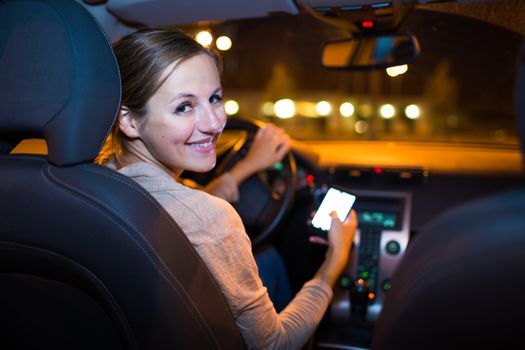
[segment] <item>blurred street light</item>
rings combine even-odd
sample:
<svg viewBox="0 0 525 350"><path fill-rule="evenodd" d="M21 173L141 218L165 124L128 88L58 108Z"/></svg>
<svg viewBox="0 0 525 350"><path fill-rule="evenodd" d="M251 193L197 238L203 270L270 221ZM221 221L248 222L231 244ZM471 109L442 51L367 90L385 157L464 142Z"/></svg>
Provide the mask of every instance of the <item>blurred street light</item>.
<svg viewBox="0 0 525 350"><path fill-rule="evenodd" d="M227 36L221 36L216 39L216 46L219 50L223 51L227 51L228 50L232 47L232 43L231 39Z"/></svg>
<svg viewBox="0 0 525 350"><path fill-rule="evenodd" d="M384 104L380 109L380 114L382 118L386 119L390 119L394 117L396 113L395 107L393 105L389 104Z"/></svg>
<svg viewBox="0 0 525 350"><path fill-rule="evenodd" d="M356 133L361 134L363 134L367 132L369 127L368 123L366 121L360 120L355 123L355 129Z"/></svg>
<svg viewBox="0 0 525 350"><path fill-rule="evenodd" d="M225 102L224 107L227 114L228 115L233 115L238 113L239 111L239 104L234 100L229 100Z"/></svg>
<svg viewBox="0 0 525 350"><path fill-rule="evenodd" d="M408 118L414 120L419 118L421 113L420 108L415 104L410 104L412 105L408 105L405 109L405 114L407 117Z"/></svg>
<svg viewBox="0 0 525 350"><path fill-rule="evenodd" d="M317 110L317 104L313 102L305 101L300 101L302 102L297 101L295 104L296 110L296 114L297 114L304 117L309 117L314 118L319 117L319 114Z"/></svg>
<svg viewBox="0 0 525 350"><path fill-rule="evenodd" d="M332 111L332 107L330 103L326 101L321 101L316 104L316 109L317 113L321 116L328 116Z"/></svg>
<svg viewBox="0 0 525 350"><path fill-rule="evenodd" d="M340 113L342 116L347 118L352 116L354 114L355 110L355 109L352 103L348 102L343 102L345 103L342 103L339 109Z"/></svg>
<svg viewBox="0 0 525 350"><path fill-rule="evenodd" d="M363 104L358 107L358 113L364 117L367 118L372 116L373 112L373 111L372 107L368 104Z"/></svg>
<svg viewBox="0 0 525 350"><path fill-rule="evenodd" d="M277 117L283 119L288 119L294 117L296 113L296 108L295 103L293 100L289 99L282 99L277 101L276 101L274 105L274 112Z"/></svg>
<svg viewBox="0 0 525 350"><path fill-rule="evenodd" d="M213 42L213 38L212 34L208 31L201 31L196 35L195 40L203 46L205 47L209 47L212 43Z"/></svg>
<svg viewBox="0 0 525 350"><path fill-rule="evenodd" d="M274 105L272 102L268 101L264 103L263 104L261 107L262 113L267 116L270 116L274 114Z"/></svg>
<svg viewBox="0 0 525 350"><path fill-rule="evenodd" d="M405 64L405 65L394 66L386 68L386 70L387 74L391 77L395 77L402 74L406 73L408 70L408 65Z"/></svg>

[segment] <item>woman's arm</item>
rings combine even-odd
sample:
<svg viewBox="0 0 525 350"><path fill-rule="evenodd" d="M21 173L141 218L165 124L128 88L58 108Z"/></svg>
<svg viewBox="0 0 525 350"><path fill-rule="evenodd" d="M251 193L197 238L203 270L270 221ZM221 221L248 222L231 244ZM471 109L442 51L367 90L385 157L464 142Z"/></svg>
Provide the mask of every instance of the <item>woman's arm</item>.
<svg viewBox="0 0 525 350"><path fill-rule="evenodd" d="M355 214L351 214L345 222L341 222L334 216L332 220L332 227L329 234L329 247L325 261L314 278L306 283L284 310L278 315L258 275L258 270L251 251L251 244L244 230L242 223L232 207L224 203L223 211L214 226L222 226L225 230L212 241L205 245L200 245L197 249L208 265L220 286L232 311L234 318L249 348L280 349L299 349L306 343L319 324L332 298L332 288L347 260L356 225Z"/></svg>

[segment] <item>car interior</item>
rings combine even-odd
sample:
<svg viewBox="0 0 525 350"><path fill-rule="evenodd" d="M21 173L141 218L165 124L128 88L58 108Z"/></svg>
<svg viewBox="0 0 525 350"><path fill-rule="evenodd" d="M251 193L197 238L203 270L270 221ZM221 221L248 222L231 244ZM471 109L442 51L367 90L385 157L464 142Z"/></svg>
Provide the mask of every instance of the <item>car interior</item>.
<svg viewBox="0 0 525 350"><path fill-rule="evenodd" d="M523 173L525 142L525 5L522 1L336 0L213 1L111 0L0 0L0 272L0 348L5 349L86 349L245 348L245 344L216 282L180 227L143 188L122 174L93 163L115 120L120 104L120 75L110 44L125 34L144 27L178 27L190 32L203 27L226 31L239 38L237 56L224 53L223 85L241 104L257 106L243 113L232 113L218 148L218 164L210 173L183 173L186 183L202 185L233 167L246 154L258 129L268 121L283 127L294 137L293 149L276 166L251 177L240 186L240 201L232 204L242 219L255 251L272 244L283 258L292 289L297 292L321 264L327 247L310 243L309 236L320 233L311 224L312 216L331 187L353 194L359 223L349 262L335 287L332 303L305 349L428 349L521 348L520 333L525 306L521 293L525 286L525 177ZM462 116L445 114L449 105L436 98L437 110L443 112L443 134L424 143L419 138L433 136L419 120L403 127L409 135L395 140L400 125L375 117L353 116L351 136L335 117L309 116L306 110L288 118L263 111L254 101L263 101L252 87L264 84L245 77L274 75L250 58L257 46L287 58L299 46L313 46L315 54L300 57L315 67L299 74L311 76L318 96L330 76L346 87L357 85L355 79L368 79L364 91L376 107L387 91L424 90L415 79L386 85L378 79L388 67L407 65L412 72L420 62L429 63L437 73L425 93L428 111L434 101L427 96L460 94L442 67L427 53L435 49L425 39L443 34L460 36L469 24L478 35L476 41L438 43L437 50L488 52L494 66L483 74L500 78L493 87L463 66L454 73L468 77L478 91L490 89L493 97L480 93L457 103L477 117L471 124L496 125L495 131L483 134L473 143L452 134ZM300 91L301 80L288 84L285 72L273 90ZM307 37L306 26L327 37ZM473 54L467 65L475 66L482 58ZM282 49L278 35L291 41ZM480 23L488 26L494 37L485 33ZM240 41L243 33L253 46ZM440 27L449 20L458 26ZM273 96L274 112L280 95ZM298 27L293 35L285 26ZM370 125L361 133L357 126Z"/></svg>

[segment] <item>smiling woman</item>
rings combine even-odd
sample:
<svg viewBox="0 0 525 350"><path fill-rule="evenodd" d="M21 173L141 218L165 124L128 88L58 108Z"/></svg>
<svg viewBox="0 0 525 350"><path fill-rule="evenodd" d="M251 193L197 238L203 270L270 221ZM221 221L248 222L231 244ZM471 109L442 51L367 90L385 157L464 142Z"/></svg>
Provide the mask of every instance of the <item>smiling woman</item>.
<svg viewBox="0 0 525 350"><path fill-rule="evenodd" d="M185 169L195 171L209 171L216 163L215 144L226 122L226 116L221 103L221 90L218 71L212 59L207 54L199 54L181 62L176 61L165 69L161 78L164 82L146 104L147 116L137 117L125 104L121 110L118 127L125 136L122 143L124 151L114 159L122 166L141 161L153 164L176 177Z"/></svg>
<svg viewBox="0 0 525 350"><path fill-rule="evenodd" d="M218 58L213 51L204 48L181 32L173 31L148 30L131 35L115 44L114 48L122 73L122 106L118 120L97 161L101 163L110 162L116 169L138 161L151 163L176 177L185 169L200 171L210 170L215 164L215 143L224 126L226 118L222 104L221 90L219 72L221 66ZM133 49L141 48L140 54L130 54Z"/></svg>
<svg viewBox="0 0 525 350"><path fill-rule="evenodd" d="M283 311L278 314L261 279L252 251L251 242L237 213L227 202L203 192L185 186L177 181L183 170L205 172L213 168L216 161L215 144L226 123L219 72L220 65L216 55L180 31L148 29L124 37L113 46L120 67L123 87L121 108L111 136L97 161L119 171L145 188L178 223L211 272L223 294L248 348L298 348L305 344L316 328L327 308L332 296L332 288L347 262L357 222L354 212L343 223L336 217L332 217L326 258L314 278L308 281ZM256 135L254 144L262 141L265 147L254 153L253 148L250 154L276 154L268 159L274 162L274 157L281 158L289 148L289 139L283 131L272 126L262 128ZM258 155L259 159L267 159L266 155Z"/></svg>

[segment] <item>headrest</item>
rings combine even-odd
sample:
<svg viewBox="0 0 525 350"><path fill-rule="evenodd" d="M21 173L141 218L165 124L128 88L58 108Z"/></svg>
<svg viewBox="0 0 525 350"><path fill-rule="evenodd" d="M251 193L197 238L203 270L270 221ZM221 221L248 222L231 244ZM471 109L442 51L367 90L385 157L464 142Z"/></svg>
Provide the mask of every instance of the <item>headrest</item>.
<svg viewBox="0 0 525 350"><path fill-rule="evenodd" d="M516 113L518 132L519 138L520 136L522 154L525 162L525 40L524 40L521 47L519 57L516 80L515 97Z"/></svg>
<svg viewBox="0 0 525 350"><path fill-rule="evenodd" d="M0 141L4 153L9 150L8 144L13 147L21 140L31 138L43 138L47 141L49 161L56 165L69 165L93 160L97 155L116 117L120 101L120 77L116 60L108 40L93 16L74 0L2 0L0 4Z"/></svg>

